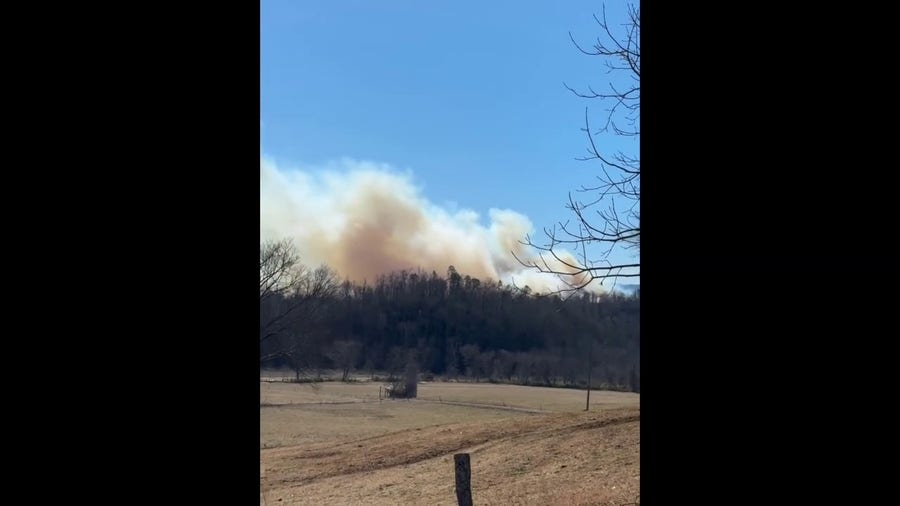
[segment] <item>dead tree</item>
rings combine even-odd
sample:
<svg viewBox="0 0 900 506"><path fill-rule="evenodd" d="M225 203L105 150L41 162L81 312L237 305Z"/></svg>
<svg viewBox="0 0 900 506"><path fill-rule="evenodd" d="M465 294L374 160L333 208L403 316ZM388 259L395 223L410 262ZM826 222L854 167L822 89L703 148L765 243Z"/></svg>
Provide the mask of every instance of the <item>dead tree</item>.
<svg viewBox="0 0 900 506"><path fill-rule="evenodd" d="M261 343L276 336L287 328L287 320L290 316L299 306L298 301L292 300L292 296L301 280L307 274L307 270L300 262L299 256L289 239L281 241L270 241L260 244L259 261L259 287L260 319L259 338Z"/></svg>
<svg viewBox="0 0 900 506"><path fill-rule="evenodd" d="M607 90L588 86L586 91L579 91L565 83L566 88L577 96L606 105L605 118L600 127L591 125L587 107L583 129L588 140L587 155L576 159L596 163L598 170L597 183L580 187L577 192L584 195L576 199L570 192L566 206L574 215L574 219L543 229L547 242L537 242L530 235L522 242L537 251L536 255L525 258L516 257L524 266L543 272L557 275L563 284L562 292L574 292L597 280L602 284L608 279L640 277L640 262L611 262L613 252L628 251L639 255L640 243L640 168L639 142L640 130L640 7L629 6L627 19L621 29L613 28L607 20L605 8L600 18L593 16L600 27L601 35L589 49L577 43L570 33L571 40L582 54L602 58L610 76ZM621 151L605 154L598 149L594 139L599 135L612 135L635 140L635 146L631 155Z"/></svg>
<svg viewBox="0 0 900 506"><path fill-rule="evenodd" d="M259 269L259 301L260 305L259 324L259 344L269 350L259 358L263 361L278 358L288 358L299 353L302 342L314 331L325 302L336 294L339 284L338 274L324 265L312 270L303 265L295 248L290 240L264 242L260 244Z"/></svg>
<svg viewBox="0 0 900 506"><path fill-rule="evenodd" d="M356 366L362 349L360 343L353 341L345 341L341 340L334 343L331 348L326 351L326 356L331 359L336 367L341 370L342 374L341 381L348 381L350 371Z"/></svg>

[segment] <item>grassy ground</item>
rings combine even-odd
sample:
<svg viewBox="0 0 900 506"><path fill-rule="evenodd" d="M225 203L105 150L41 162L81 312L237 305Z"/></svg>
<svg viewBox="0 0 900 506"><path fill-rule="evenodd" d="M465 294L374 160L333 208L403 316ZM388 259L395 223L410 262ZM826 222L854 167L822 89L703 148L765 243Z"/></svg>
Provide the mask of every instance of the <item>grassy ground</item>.
<svg viewBox="0 0 900 506"><path fill-rule="evenodd" d="M639 494L639 412L633 408L615 410L530 416L486 422L452 424L400 431L379 436L349 440L339 443L327 442L265 450L261 454L262 504L455 504L452 454L463 451L471 454L473 495L477 504L624 504L635 501Z"/></svg>
<svg viewBox="0 0 900 506"><path fill-rule="evenodd" d="M481 383L427 382L421 382L418 387L418 399L423 400L474 403L558 412L572 412L583 410L585 406L586 391L560 388L528 387L512 385ZM354 402L378 399L381 382L369 382L347 383L334 382L294 384L296 383L272 383L261 383L261 404L278 404L316 402ZM621 392L591 391L591 408L605 408L635 406L639 403L639 394Z"/></svg>
<svg viewBox="0 0 900 506"><path fill-rule="evenodd" d="M447 383L420 383L418 400L378 400L378 383L327 383L316 384L261 383L261 504L454 504L452 453L464 451L472 454L473 492L476 504L623 504L634 502L639 492L639 395L613 392L592 392L592 411L583 412L585 391L489 384Z"/></svg>
<svg viewBox="0 0 900 506"><path fill-rule="evenodd" d="M301 404L261 407L260 447L264 448L324 442L337 442L375 436L400 431L451 423L507 419L525 414L510 411L433 403L397 400L376 402L357 402L350 404Z"/></svg>

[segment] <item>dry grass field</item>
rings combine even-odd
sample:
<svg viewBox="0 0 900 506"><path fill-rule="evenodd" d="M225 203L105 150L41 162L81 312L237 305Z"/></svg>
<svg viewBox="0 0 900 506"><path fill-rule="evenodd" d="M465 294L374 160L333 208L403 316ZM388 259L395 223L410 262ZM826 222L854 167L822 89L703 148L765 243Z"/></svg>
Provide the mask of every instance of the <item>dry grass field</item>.
<svg viewBox="0 0 900 506"><path fill-rule="evenodd" d="M575 390L472 383L420 383L418 400L378 400L378 383L322 383L317 385L261 382L260 432L261 462L261 504L455 504L452 455L462 451L471 453L473 494L476 504L629 504L638 500L640 469L639 461L640 425L639 394L592 391L592 411L584 412L584 392Z"/></svg>

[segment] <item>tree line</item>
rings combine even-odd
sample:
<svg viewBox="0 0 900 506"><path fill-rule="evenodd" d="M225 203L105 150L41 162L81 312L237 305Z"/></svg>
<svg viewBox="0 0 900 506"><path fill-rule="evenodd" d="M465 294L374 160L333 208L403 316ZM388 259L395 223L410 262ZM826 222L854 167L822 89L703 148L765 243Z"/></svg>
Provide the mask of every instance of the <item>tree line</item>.
<svg viewBox="0 0 900 506"><path fill-rule="evenodd" d="M446 272L400 271L386 274L367 284L342 280L327 265L312 269L302 264L289 240L260 244L260 367L291 367L297 378L324 369L337 369L345 381L353 372L373 375L381 371L393 377L404 374L412 363L424 376L550 386L585 386L590 367L594 387L639 391L640 291L631 295L582 292L566 297L533 293L528 287L517 287L494 280L475 278L448 266Z"/></svg>

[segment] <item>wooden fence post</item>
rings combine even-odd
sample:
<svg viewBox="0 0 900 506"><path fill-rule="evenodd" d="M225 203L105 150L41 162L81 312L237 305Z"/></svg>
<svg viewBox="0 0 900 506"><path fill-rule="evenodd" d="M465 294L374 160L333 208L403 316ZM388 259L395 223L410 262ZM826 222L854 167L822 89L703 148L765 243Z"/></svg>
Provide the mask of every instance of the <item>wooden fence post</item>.
<svg viewBox="0 0 900 506"><path fill-rule="evenodd" d="M455 477L457 501L459 506L473 506L471 491L470 478L471 474L470 461L470 456L468 453L454 454L455 468Z"/></svg>

